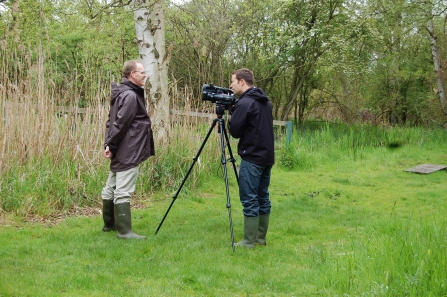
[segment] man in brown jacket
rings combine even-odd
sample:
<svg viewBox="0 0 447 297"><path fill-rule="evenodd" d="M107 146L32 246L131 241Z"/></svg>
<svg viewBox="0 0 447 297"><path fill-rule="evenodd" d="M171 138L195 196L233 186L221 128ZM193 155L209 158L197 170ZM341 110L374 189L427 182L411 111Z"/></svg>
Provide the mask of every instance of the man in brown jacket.
<svg viewBox="0 0 447 297"><path fill-rule="evenodd" d="M130 238L144 239L146 237L134 233L132 230L130 204L130 198L135 189L136 182L139 171L139 164L155 154L153 138L150 119L147 112L144 97L144 86L146 76L143 65L137 61L131 60L124 64L122 73L123 77L121 84L112 83L109 117L106 126L104 150L105 157L110 159L110 172L105 186L102 191L104 227L103 231L119 230L117 237L125 239Z"/></svg>

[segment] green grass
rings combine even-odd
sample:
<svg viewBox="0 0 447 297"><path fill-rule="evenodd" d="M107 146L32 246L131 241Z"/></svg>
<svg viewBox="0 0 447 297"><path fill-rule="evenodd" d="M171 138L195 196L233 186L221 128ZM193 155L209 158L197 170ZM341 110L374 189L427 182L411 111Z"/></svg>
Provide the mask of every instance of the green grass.
<svg viewBox="0 0 447 297"><path fill-rule="evenodd" d="M196 186L187 186L179 195L158 234L155 232L175 192L157 192L148 198L142 185L136 194L148 208L132 210L134 231L149 236L145 241L126 241L115 239L116 233L103 233L101 215L86 217L70 217L57 224L28 223L9 217L0 228L0 296L447 296L447 226L445 217L447 172L440 171L425 175L409 173L403 170L424 163L447 164L447 156L442 143L446 133L437 131L411 134L400 139L403 145L396 149L389 149L385 143L362 144L360 139L355 154L345 148L353 144L334 133L320 133L316 130L305 132L314 137L294 137L294 145L303 156L288 155L295 168L281 165L280 156L273 170L271 186L272 212L267 246L252 250L238 249L233 254L224 183L219 166L208 161L207 166L217 166ZM243 219L234 177L230 169L230 192L235 240L241 240ZM287 155L286 147L280 147L277 156ZM299 162L308 159L307 166L301 166Z"/></svg>

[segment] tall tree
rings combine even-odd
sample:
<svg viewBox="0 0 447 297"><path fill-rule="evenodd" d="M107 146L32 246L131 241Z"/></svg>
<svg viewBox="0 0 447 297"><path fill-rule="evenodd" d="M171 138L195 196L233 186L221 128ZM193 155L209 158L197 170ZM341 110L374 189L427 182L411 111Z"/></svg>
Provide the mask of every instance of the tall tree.
<svg viewBox="0 0 447 297"><path fill-rule="evenodd" d="M438 89L439 98L441 105L442 111L447 118L446 88L446 80L447 76L443 67L440 50L438 43L438 37L434 26L433 19L434 17L433 12L434 6L431 1L427 1L424 6L425 6L427 19L427 31L428 31L434 68ZM445 12L447 10L447 6L443 8Z"/></svg>
<svg viewBox="0 0 447 297"><path fill-rule="evenodd" d="M336 37L344 21L343 14L343 0L304 1L290 0L285 2L279 13L282 17L282 25L280 34L282 41L286 43L287 47L285 53L291 69L291 77L289 90L287 101L282 108L281 117L283 120L287 120L296 101L301 98L304 100L305 96L299 96L305 84L306 79L310 79L320 57L335 44L341 41ZM297 104L306 104L306 101L301 101Z"/></svg>
<svg viewBox="0 0 447 297"><path fill-rule="evenodd" d="M363 17L368 22L367 33L371 41L365 44L369 62L363 74L364 82L362 88L362 95L368 102L368 110L375 113L375 118L390 124L401 124L408 123L416 124L427 119L426 115L430 105L426 99L430 96L428 84L427 68L429 59L428 50L428 43L425 37L425 30L419 25L418 14L418 4L410 1L402 0L393 1L389 0L370 0L358 9Z"/></svg>
<svg viewBox="0 0 447 297"><path fill-rule="evenodd" d="M255 77L255 84L265 90L273 104L274 108L274 116L278 118L279 108L284 100L284 76L288 59L283 59L281 55L283 54L286 48L285 43L278 37L278 33L281 27L282 22L279 18L275 17L275 13L281 6L281 2L272 0L266 0L264 1L243 1L238 4L239 13L237 21L234 26L233 34L228 49L225 53L224 59L230 71L244 67L253 70Z"/></svg>
<svg viewBox="0 0 447 297"><path fill-rule="evenodd" d="M156 138L161 142L166 142L170 125L169 108L168 85L167 69L170 57L165 48L165 14L164 10L165 0L157 0L153 2L147 0L135 0L131 3L134 10L134 17L136 33L136 39L138 46L140 59L148 76L145 87L149 101L149 111L152 121Z"/></svg>
<svg viewBox="0 0 447 297"><path fill-rule="evenodd" d="M238 7L243 0L227 1L192 0L176 6L173 6L169 17L171 30L168 34L174 45L173 54L175 57L171 66L172 72L182 85L192 86L194 90L199 91L204 83L211 83L221 86L228 86L230 78L228 74L229 70L226 69L225 55L232 39L238 30L236 25L239 18Z"/></svg>

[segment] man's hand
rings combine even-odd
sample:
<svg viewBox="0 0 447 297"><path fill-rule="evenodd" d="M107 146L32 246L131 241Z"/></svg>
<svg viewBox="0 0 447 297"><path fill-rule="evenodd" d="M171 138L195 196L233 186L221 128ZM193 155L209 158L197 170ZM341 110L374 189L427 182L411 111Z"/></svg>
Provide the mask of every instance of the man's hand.
<svg viewBox="0 0 447 297"><path fill-rule="evenodd" d="M107 158L111 158L113 154L110 152L109 147L110 146L106 146L104 153L104 156Z"/></svg>
<svg viewBox="0 0 447 297"><path fill-rule="evenodd" d="M234 110L234 106L236 105L233 105L229 107L228 110L230 115L232 115L232 114Z"/></svg>

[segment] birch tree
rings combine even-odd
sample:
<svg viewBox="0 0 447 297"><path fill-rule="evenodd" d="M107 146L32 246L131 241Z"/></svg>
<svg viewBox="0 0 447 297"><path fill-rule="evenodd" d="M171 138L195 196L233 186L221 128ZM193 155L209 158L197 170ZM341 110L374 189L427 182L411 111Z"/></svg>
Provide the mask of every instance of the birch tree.
<svg viewBox="0 0 447 297"><path fill-rule="evenodd" d="M437 41L437 37L433 23L433 6L431 2L427 1L425 5L426 7L426 12L428 20L427 23L427 31L428 31L431 48L432 57L434 66L434 71L435 71L438 88L438 92L442 110L445 116L447 116L447 109L445 87L446 75L444 70L442 68L441 58L440 56L439 49Z"/></svg>
<svg viewBox="0 0 447 297"><path fill-rule="evenodd" d="M131 4L134 10L134 17L136 33L136 41L139 51L139 57L146 71L147 79L145 89L147 96L149 111L156 139L161 143L167 142L170 124L167 70L170 56L165 47L165 14L164 10L165 0L155 0L154 2L147 0L133 0Z"/></svg>

